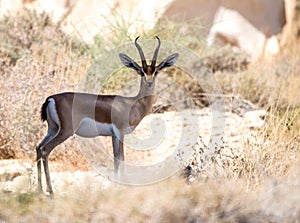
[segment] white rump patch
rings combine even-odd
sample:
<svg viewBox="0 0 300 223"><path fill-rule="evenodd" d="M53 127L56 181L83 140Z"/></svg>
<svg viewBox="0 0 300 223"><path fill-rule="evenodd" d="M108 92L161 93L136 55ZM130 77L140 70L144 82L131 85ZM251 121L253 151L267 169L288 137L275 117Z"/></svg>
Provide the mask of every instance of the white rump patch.
<svg viewBox="0 0 300 223"><path fill-rule="evenodd" d="M97 122L94 120L90 118L83 118L78 128L74 133L82 137L89 138L99 136L112 136L114 133L114 125L105 123Z"/></svg>
<svg viewBox="0 0 300 223"><path fill-rule="evenodd" d="M55 101L53 98L49 98L48 100L49 102L47 108L47 115L48 119L50 119L50 123L49 124L51 125L52 123L51 122L54 122L59 128L60 126L60 122L56 108ZM49 122L49 120L47 121Z"/></svg>
<svg viewBox="0 0 300 223"><path fill-rule="evenodd" d="M48 127L48 131L47 134L43 140L38 146L40 149L46 144L51 141L51 140L57 136L60 130L61 126L60 122L56 108L55 101L53 98L49 98L48 100L48 104L46 108L47 118Z"/></svg>

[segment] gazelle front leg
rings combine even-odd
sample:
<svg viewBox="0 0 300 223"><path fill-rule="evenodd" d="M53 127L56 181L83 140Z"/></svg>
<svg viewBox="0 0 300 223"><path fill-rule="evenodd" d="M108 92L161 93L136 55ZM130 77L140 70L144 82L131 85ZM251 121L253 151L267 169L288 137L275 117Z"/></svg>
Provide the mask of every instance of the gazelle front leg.
<svg viewBox="0 0 300 223"><path fill-rule="evenodd" d="M125 134L121 133L116 135L116 134L112 136L113 151L114 157L114 171L116 175L121 176L124 174L124 154L123 145L124 135ZM121 175L118 174L120 173Z"/></svg>

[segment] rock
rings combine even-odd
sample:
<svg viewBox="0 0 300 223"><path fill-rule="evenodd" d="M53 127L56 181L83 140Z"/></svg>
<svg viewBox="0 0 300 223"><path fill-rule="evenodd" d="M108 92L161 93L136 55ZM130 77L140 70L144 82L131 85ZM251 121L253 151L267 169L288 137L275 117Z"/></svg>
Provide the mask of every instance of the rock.
<svg viewBox="0 0 300 223"><path fill-rule="evenodd" d="M265 122L265 118L268 114L267 111L263 110L255 110L253 111L249 111L244 114L245 121L245 125L249 128L260 128L264 126Z"/></svg>
<svg viewBox="0 0 300 223"><path fill-rule="evenodd" d="M250 56L252 60L257 60L265 57L269 59L273 56L279 53L280 49L279 42L276 36L274 35L269 38L265 33L257 28L248 20L241 14L236 10L220 6L215 15L213 25L210 30L207 39L207 43L209 47L219 42L224 45L224 44L228 43L241 49Z"/></svg>

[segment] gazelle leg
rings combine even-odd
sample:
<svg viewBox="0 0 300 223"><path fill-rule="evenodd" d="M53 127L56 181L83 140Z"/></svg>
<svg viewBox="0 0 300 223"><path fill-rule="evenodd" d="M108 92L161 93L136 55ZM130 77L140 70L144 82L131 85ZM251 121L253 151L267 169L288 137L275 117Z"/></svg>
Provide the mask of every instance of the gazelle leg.
<svg viewBox="0 0 300 223"><path fill-rule="evenodd" d="M37 167L38 183L38 191L41 192L42 192L42 188L41 171L41 167L42 155L41 150L45 144L46 143L52 138L50 137L54 137L51 134L51 130L50 132L49 129L47 134L42 141L36 148L37 160L36 158L37 163Z"/></svg>
<svg viewBox="0 0 300 223"><path fill-rule="evenodd" d="M114 159L114 172L117 173L119 169L119 159L116 157L118 157L120 152L119 147L119 141L117 137L118 136L113 135L112 138L113 151Z"/></svg>
<svg viewBox="0 0 300 223"><path fill-rule="evenodd" d="M123 144L124 136L123 134L119 134L119 137L115 135L112 136L113 151L114 157L114 170L116 174L119 173L120 170L121 174L121 176L124 172L124 155Z"/></svg>
<svg viewBox="0 0 300 223"><path fill-rule="evenodd" d="M41 147L40 146L41 144L36 147L37 161L36 159L37 163L37 167L38 183L38 191L41 192L42 192L42 188L41 173L41 149L40 151ZM45 139L47 137L46 135Z"/></svg>
<svg viewBox="0 0 300 223"><path fill-rule="evenodd" d="M46 178L47 188L47 193L48 191L51 195L53 192L53 191L51 183L49 170L48 165L48 154L43 160L43 164Z"/></svg>
<svg viewBox="0 0 300 223"><path fill-rule="evenodd" d="M46 179L47 186L47 190L51 195L53 192L51 182L49 169L48 164L48 157L51 151L58 145L65 141L71 134L62 133L62 131L60 131L57 135L50 139L44 146L41 152L41 154L43 161L44 170Z"/></svg>
<svg viewBox="0 0 300 223"><path fill-rule="evenodd" d="M38 180L38 191L41 192L42 192L42 188L41 173L41 154L40 149L37 149L37 164Z"/></svg>

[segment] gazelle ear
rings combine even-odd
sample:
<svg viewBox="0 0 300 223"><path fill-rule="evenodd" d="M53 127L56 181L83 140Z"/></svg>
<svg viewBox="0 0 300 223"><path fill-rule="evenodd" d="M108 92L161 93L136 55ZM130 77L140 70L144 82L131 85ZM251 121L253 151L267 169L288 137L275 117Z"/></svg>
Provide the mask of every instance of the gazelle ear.
<svg viewBox="0 0 300 223"><path fill-rule="evenodd" d="M178 53L175 53L169 56L160 63L156 68L157 71L159 71L163 69L171 66L175 64L176 60L177 60L179 55Z"/></svg>
<svg viewBox="0 0 300 223"><path fill-rule="evenodd" d="M140 66L132 59L128 56L126 54L120 53L119 56L120 59L123 64L124 65L129 68L130 68L134 69L137 73L141 75L142 74L142 70Z"/></svg>

